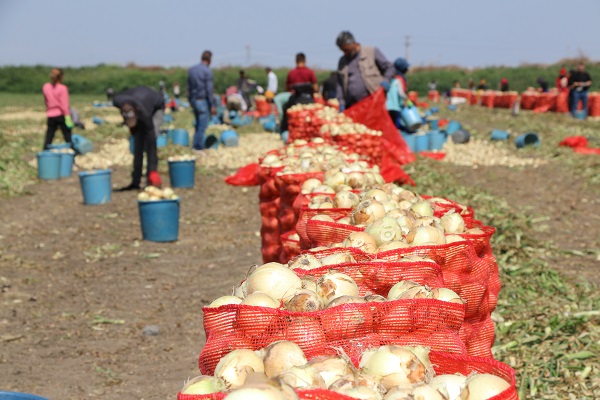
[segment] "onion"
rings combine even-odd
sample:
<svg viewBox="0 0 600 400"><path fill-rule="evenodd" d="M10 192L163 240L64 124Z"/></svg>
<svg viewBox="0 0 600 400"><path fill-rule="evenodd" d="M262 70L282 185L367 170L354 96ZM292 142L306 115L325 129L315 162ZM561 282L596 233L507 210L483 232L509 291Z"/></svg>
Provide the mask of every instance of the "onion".
<svg viewBox="0 0 600 400"><path fill-rule="evenodd" d="M344 376L334 382L329 386L329 390L337 392L342 394L342 391L354 388L363 387L368 388L372 390L376 393L383 394L387 390L378 382L371 376L358 372L352 371L352 373Z"/></svg>
<svg viewBox="0 0 600 400"><path fill-rule="evenodd" d="M406 210L409 211L413 204L409 201L405 200L401 200L399 201L398 202L398 209L402 210Z"/></svg>
<svg viewBox="0 0 600 400"><path fill-rule="evenodd" d="M385 302L388 300L383 296L375 294L370 294L363 297L366 302Z"/></svg>
<svg viewBox="0 0 600 400"><path fill-rule="evenodd" d="M320 354L324 352L325 348L329 346L318 316L293 316L290 321L285 320L285 329L283 332L283 339L290 341L298 345L302 349L310 350L313 353Z"/></svg>
<svg viewBox="0 0 600 400"><path fill-rule="evenodd" d="M311 218L310 220L319 221L331 222L335 222L335 220L331 217L328 215L322 214L318 214Z"/></svg>
<svg viewBox="0 0 600 400"><path fill-rule="evenodd" d="M349 217L344 217L342 218L341 218L336 221L335 222L339 224L347 225L351 225L351 218Z"/></svg>
<svg viewBox="0 0 600 400"><path fill-rule="evenodd" d="M462 242L467 240L461 236L457 235L446 235L446 243L449 243Z"/></svg>
<svg viewBox="0 0 600 400"><path fill-rule="evenodd" d="M346 295L351 296L358 296L358 287L352 278L348 275L332 270L317 279L317 294L322 298L326 305L327 305L336 298Z"/></svg>
<svg viewBox="0 0 600 400"><path fill-rule="evenodd" d="M396 240L402 240L402 231L400 227L395 219L390 217L384 217L379 219L368 225L364 232L368 234L374 239L377 246L380 246L386 243Z"/></svg>
<svg viewBox="0 0 600 400"><path fill-rule="evenodd" d="M279 308L280 303L267 294L262 292L256 291L246 296L240 304L246 305L262 307L275 308Z"/></svg>
<svg viewBox="0 0 600 400"><path fill-rule="evenodd" d="M269 263L259 267L248 277L247 281L246 294L250 294L257 291L263 292L271 296L276 300L284 300L288 298L301 288L301 280L295 273L282 264L276 263Z"/></svg>
<svg viewBox="0 0 600 400"><path fill-rule="evenodd" d="M369 224L380 218L384 217L386 212L384 206L379 202L375 200L370 199L361 201L355 209L352 215L353 222L356 224Z"/></svg>
<svg viewBox="0 0 600 400"><path fill-rule="evenodd" d="M451 290L446 288L435 288L431 290L432 298L443 301L448 302L460 304L464 304L465 302L458 294Z"/></svg>
<svg viewBox="0 0 600 400"><path fill-rule="evenodd" d="M422 287L421 285L412 281L404 280L399 282L392 286L392 288L388 291L387 298L389 300L396 300L403 293L413 288L418 287Z"/></svg>
<svg viewBox="0 0 600 400"><path fill-rule="evenodd" d="M401 249L410 247L408 244L402 241L392 241L388 243L386 243L378 247L377 252L377 253L382 252L393 250Z"/></svg>
<svg viewBox="0 0 600 400"><path fill-rule="evenodd" d="M318 195L311 198L311 199L308 205L309 208L313 209L317 209L324 205L329 205L332 209L334 204L332 199L329 196L325 195Z"/></svg>
<svg viewBox="0 0 600 400"><path fill-rule="evenodd" d="M328 388L336 381L342 377L352 372L353 367L349 361L340 356L321 356L313 358L309 361L308 365L312 366L321 376L323 378L326 388Z"/></svg>
<svg viewBox="0 0 600 400"><path fill-rule="evenodd" d="M461 215L454 212L454 210L452 210L442 216L441 221L441 225L446 233L463 233L466 228L464 220Z"/></svg>
<svg viewBox="0 0 600 400"><path fill-rule="evenodd" d="M398 295L397 299L413 299L428 298L432 298L431 290L426 286L420 286L414 287L409 289Z"/></svg>
<svg viewBox="0 0 600 400"><path fill-rule="evenodd" d="M417 200L421 197L419 197L413 192L402 188L398 188L393 190L393 194L398 197L398 201L404 200L408 201L412 203L415 200Z"/></svg>
<svg viewBox="0 0 600 400"><path fill-rule="evenodd" d="M387 392L383 399L384 400L411 400L416 399L412 395L412 387L408 385L404 386L396 386ZM424 400L423 398L419 400Z"/></svg>
<svg viewBox="0 0 600 400"><path fill-rule="evenodd" d="M466 384L466 376L456 373L458 374L448 374L438 375L432 378L429 385L437 390L441 393L446 394L447 400L460 400L460 394L462 390Z"/></svg>
<svg viewBox="0 0 600 400"><path fill-rule="evenodd" d="M438 229L434 227L430 226L420 226L410 231L406 237L406 241L413 246L435 245L444 244L445 242L445 237L443 233Z"/></svg>
<svg viewBox="0 0 600 400"><path fill-rule="evenodd" d="M342 184L344 185L340 185L335 188L336 192L347 191L351 191L353 188L350 186L346 184Z"/></svg>
<svg viewBox="0 0 600 400"><path fill-rule="evenodd" d="M324 306L323 302L316 292L306 289L301 289L292 296L285 304L285 308L290 311L299 312L310 312L319 310L323 308Z"/></svg>
<svg viewBox="0 0 600 400"><path fill-rule="evenodd" d="M302 254L297 256L293 259L288 262L289 269L295 269L297 268L306 270L310 270L318 268L322 266L319 260L311 254Z"/></svg>
<svg viewBox="0 0 600 400"><path fill-rule="evenodd" d="M223 380L228 387L233 388L243 385L247 375L253 372L264 372L264 366L263 361L257 353L248 349L238 349L231 352L222 358L220 360L216 366L214 375L215 377Z"/></svg>
<svg viewBox="0 0 600 400"><path fill-rule="evenodd" d="M333 188L342 185L346 183L346 174L340 171L333 174L324 180L324 184L325 184Z"/></svg>
<svg viewBox="0 0 600 400"><path fill-rule="evenodd" d="M354 258L350 253L346 252L338 252L340 253L335 253L325 257L320 260L322 266L335 265L345 263L351 263L356 262Z"/></svg>
<svg viewBox="0 0 600 400"><path fill-rule="evenodd" d="M247 336L261 336L268 330L272 322L276 317L276 313L263 310L259 310L240 307L237 311L235 323L235 327L241 331ZM262 292L257 291L246 296L241 304L244 305L277 309L280 307L280 303L267 294Z"/></svg>
<svg viewBox="0 0 600 400"><path fill-rule="evenodd" d="M311 193L314 189L322 184L322 183L319 179L313 178L309 178L302 184L301 191L302 194L307 194Z"/></svg>
<svg viewBox="0 0 600 400"><path fill-rule="evenodd" d="M301 366L295 366L283 372L279 377L280 381L296 389L326 388L324 380L316 369L309 364Z"/></svg>
<svg viewBox="0 0 600 400"><path fill-rule="evenodd" d="M141 201L149 201L150 199L150 195L146 192L141 192L137 195L137 199Z"/></svg>
<svg viewBox="0 0 600 400"><path fill-rule="evenodd" d="M411 351L403 347L392 345L388 345L366 351L361 358L359 366L363 373L373 376L379 382L388 390L395 386L416 383L425 381L426 377L426 368L416 355Z"/></svg>
<svg viewBox="0 0 600 400"><path fill-rule="evenodd" d="M352 172L348 175L347 180L347 182L352 188L357 189L363 187L364 183L364 180L363 173L357 172Z"/></svg>
<svg viewBox="0 0 600 400"><path fill-rule="evenodd" d="M270 155L265 156L262 161L262 165L267 166L268 166L279 161L280 161L280 159L278 155L272 154L268 154Z"/></svg>
<svg viewBox="0 0 600 400"><path fill-rule="evenodd" d="M386 213L390 212L390 211L399 209L399 203L393 200L383 203Z"/></svg>
<svg viewBox="0 0 600 400"><path fill-rule="evenodd" d="M353 232L345 239L343 243L344 247L348 247L357 248L361 250L366 253L375 253L377 250L377 245L376 241L372 236L365 232Z"/></svg>
<svg viewBox="0 0 600 400"><path fill-rule="evenodd" d="M372 332L373 316L370 306L360 306L366 303L363 297L345 295L336 298L328 304L328 309L346 304L348 306L329 312L325 312L321 314L321 323L326 336L330 340L338 340L342 338L346 339L358 337L362 337L367 333Z"/></svg>
<svg viewBox="0 0 600 400"><path fill-rule="evenodd" d="M211 376L205 376L201 375L191 379L185 382L184 386L181 391L182 394L208 394L220 392L224 391L226 388L225 383L221 379Z"/></svg>
<svg viewBox="0 0 600 400"><path fill-rule="evenodd" d="M474 235L480 235L485 233L482 229L478 228L472 228L467 230L463 233Z"/></svg>
<svg viewBox="0 0 600 400"><path fill-rule="evenodd" d="M426 200L421 200L413 205L412 204L411 211L415 212L418 216L433 216L433 209L430 202Z"/></svg>
<svg viewBox="0 0 600 400"><path fill-rule="evenodd" d="M293 342L285 340L281 340L272 343L263 349L264 353L263 362L264 360L264 373L270 378L279 375L283 372L295 366L301 366L307 363L306 357L303 352L297 344Z"/></svg>
<svg viewBox="0 0 600 400"><path fill-rule="evenodd" d="M334 199L334 204L339 208L353 208L358 205L360 201L358 195L349 191L344 190L337 193Z"/></svg>
<svg viewBox="0 0 600 400"><path fill-rule="evenodd" d="M386 183L381 186L381 190L383 190L386 194L391 195L393 194L394 190L400 189L402 188L392 182L388 183Z"/></svg>
<svg viewBox="0 0 600 400"><path fill-rule="evenodd" d="M215 307L213 308L219 307L223 305L234 304L238 304L242 303L242 299L236 296L221 296L208 305L207 307Z"/></svg>
<svg viewBox="0 0 600 400"><path fill-rule="evenodd" d="M371 189L364 193L362 197L363 200L370 199L374 199L378 201L379 203L383 204L389 201L390 199L386 192L380 189Z"/></svg>
<svg viewBox="0 0 600 400"><path fill-rule="evenodd" d="M435 375L435 372L429 357L430 349L429 347L422 346L417 346L411 347L407 346L405 347L414 353L419 359L425 367L428 380Z"/></svg>
<svg viewBox="0 0 600 400"><path fill-rule="evenodd" d="M320 185L313 189L313 193L336 194L335 190L331 187L327 185Z"/></svg>
<svg viewBox="0 0 600 400"><path fill-rule="evenodd" d="M286 385L278 384L270 380L266 380L265 382L249 384L229 392L224 399L231 400L297 400L298 397L292 388ZM248 379L250 379L255 374L251 374Z"/></svg>
<svg viewBox="0 0 600 400"><path fill-rule="evenodd" d="M368 387L362 386L354 387L345 389L341 389L336 392L356 399L375 400L381 399L383 398L380 392L377 391Z"/></svg>
<svg viewBox="0 0 600 400"><path fill-rule="evenodd" d="M414 386L412 390L413 399L442 400L447 400L446 396L445 396L437 390L426 384L420 384Z"/></svg>
<svg viewBox="0 0 600 400"><path fill-rule="evenodd" d="M238 298L243 298L245 295L247 288L247 280L244 280L241 284L237 285L233 288L233 296L240 297Z"/></svg>
<svg viewBox="0 0 600 400"><path fill-rule="evenodd" d="M346 304L363 304L367 302L364 298L365 297L344 295L336 298L330 302L327 306L327 308L330 308L335 307L339 305Z"/></svg>
<svg viewBox="0 0 600 400"><path fill-rule="evenodd" d="M316 284L317 278L313 277L315 276L306 275L301 278L301 281L302 289L307 289L312 291L316 291Z"/></svg>
<svg viewBox="0 0 600 400"><path fill-rule="evenodd" d="M501 393L510 388L510 384L503 379L491 374L473 374L468 377L465 383L466 384L465 388L460 392L460 400L486 400Z"/></svg>

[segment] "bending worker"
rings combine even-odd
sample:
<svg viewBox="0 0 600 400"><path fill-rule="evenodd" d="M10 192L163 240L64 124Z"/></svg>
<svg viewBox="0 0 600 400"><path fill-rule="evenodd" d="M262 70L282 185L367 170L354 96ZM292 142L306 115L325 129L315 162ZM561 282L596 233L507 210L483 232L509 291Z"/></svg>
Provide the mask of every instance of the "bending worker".
<svg viewBox="0 0 600 400"><path fill-rule="evenodd" d="M147 181L148 185L160 187L162 183L157 171L158 160L156 140L162 123L165 105L163 96L156 91L146 86L139 86L114 95L113 105L121 111L124 123L129 129L134 138L134 154L132 178L131 184L118 190L119 191L140 189L143 165L143 153L146 152L147 160Z"/></svg>

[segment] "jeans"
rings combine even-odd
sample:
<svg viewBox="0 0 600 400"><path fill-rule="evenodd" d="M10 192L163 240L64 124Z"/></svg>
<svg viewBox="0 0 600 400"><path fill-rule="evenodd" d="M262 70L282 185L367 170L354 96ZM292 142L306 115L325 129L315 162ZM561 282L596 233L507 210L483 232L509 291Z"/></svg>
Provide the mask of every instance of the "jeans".
<svg viewBox="0 0 600 400"><path fill-rule="evenodd" d="M132 178L132 184L139 186L141 182L143 166L143 155L146 151L147 163L147 178L150 172L157 171L158 160L157 151L157 140L156 136L157 128L155 128L154 123L150 126L138 123L137 126L132 129L131 132L134 137L134 154ZM153 120L157 118L159 114L162 121L163 110L157 110L153 116Z"/></svg>
<svg viewBox="0 0 600 400"><path fill-rule="evenodd" d="M588 92L586 91L579 91L573 90L571 91L572 95L571 114L574 115L577 113L577 109L579 101L581 100L583 113L584 111L586 116L587 114Z"/></svg>
<svg viewBox="0 0 600 400"><path fill-rule="evenodd" d="M210 116L210 112L207 100L204 99L200 100L194 100L190 102L192 106L195 118L195 132L193 142L193 148L199 150L204 149L204 134L207 127L209 123Z"/></svg>
<svg viewBox="0 0 600 400"><path fill-rule="evenodd" d="M59 116L55 117L47 117L47 128L44 145L43 149L46 150L53 140L57 128L61 129L65 142L71 144L71 131L66 125L64 116Z"/></svg>

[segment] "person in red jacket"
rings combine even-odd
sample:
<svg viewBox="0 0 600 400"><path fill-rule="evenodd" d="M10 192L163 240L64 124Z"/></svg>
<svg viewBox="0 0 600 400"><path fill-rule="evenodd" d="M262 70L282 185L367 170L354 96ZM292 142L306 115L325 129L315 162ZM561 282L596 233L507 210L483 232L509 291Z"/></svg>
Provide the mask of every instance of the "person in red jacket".
<svg viewBox="0 0 600 400"><path fill-rule="evenodd" d="M559 93L563 93L568 94L569 92L569 79L566 68L564 68L564 67L560 69L559 75L556 80L556 88L558 89Z"/></svg>
<svg viewBox="0 0 600 400"><path fill-rule="evenodd" d="M43 149L48 149L54 138L55 133L58 127L62 132L65 142L71 143L71 129L74 126L70 115L69 96L67 87L62 83L63 73L62 69L54 68L50 74L50 81L44 84L42 90L45 99L47 122L47 129Z"/></svg>

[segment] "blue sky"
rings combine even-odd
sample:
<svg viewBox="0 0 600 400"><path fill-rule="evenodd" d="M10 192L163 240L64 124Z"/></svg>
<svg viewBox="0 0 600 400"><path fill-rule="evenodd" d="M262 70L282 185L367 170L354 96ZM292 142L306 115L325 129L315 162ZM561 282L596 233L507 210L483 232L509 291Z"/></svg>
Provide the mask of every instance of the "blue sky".
<svg viewBox="0 0 600 400"><path fill-rule="evenodd" d="M405 55L405 37L410 34L409 60L412 65L443 65L454 64L470 67L494 65L517 65L521 63L549 63L583 54L594 60L600 60L600 0L579 0L575 2L548 0L415 0L411 1L391 0L302 0L298 1L276 0L161 0L0 0L0 65L28 65L41 64L63 66L135 63L141 65L188 66L197 63L202 50L209 49L214 53L213 66L258 64L276 66L292 66L295 52L304 51L311 67L336 68L340 52L335 46L335 39L340 30L350 30L361 44L378 46L389 59Z"/></svg>

